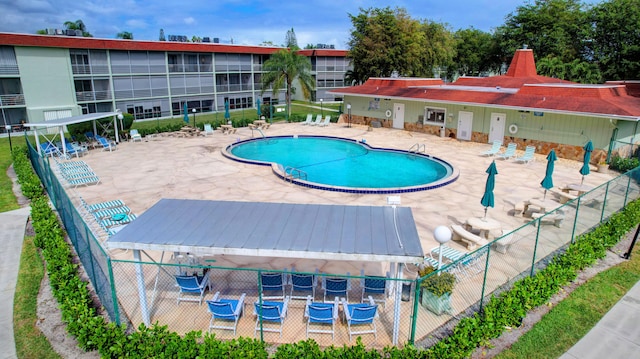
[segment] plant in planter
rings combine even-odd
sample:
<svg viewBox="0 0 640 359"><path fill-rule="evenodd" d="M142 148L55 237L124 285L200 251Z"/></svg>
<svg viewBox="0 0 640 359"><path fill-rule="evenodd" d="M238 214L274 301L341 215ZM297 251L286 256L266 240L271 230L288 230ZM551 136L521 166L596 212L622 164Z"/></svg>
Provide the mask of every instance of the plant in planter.
<svg viewBox="0 0 640 359"><path fill-rule="evenodd" d="M422 281L420 285L422 292L421 304L428 309L437 315L440 315L445 312L450 313L452 309L451 304L451 294L455 284L456 278L452 273L442 272L439 274L432 274L435 270L435 268L428 266L421 269L418 273L421 278L427 276L429 276Z"/></svg>

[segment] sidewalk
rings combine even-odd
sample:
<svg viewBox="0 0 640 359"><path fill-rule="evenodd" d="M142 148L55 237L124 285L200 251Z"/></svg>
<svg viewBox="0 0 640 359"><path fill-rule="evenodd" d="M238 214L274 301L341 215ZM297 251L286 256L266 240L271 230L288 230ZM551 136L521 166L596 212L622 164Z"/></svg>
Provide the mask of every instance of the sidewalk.
<svg viewBox="0 0 640 359"><path fill-rule="evenodd" d="M12 359L17 358L16 354L13 327L13 303L19 268L21 252L25 229L26 222L30 212L30 207L25 207L12 211L0 213L0 304L0 345L2 349L0 352L0 359Z"/></svg>
<svg viewBox="0 0 640 359"><path fill-rule="evenodd" d="M577 343L566 353L559 358L563 359L628 358L640 358L640 326L637 325L640 320L640 282L637 282L630 290L619 302L615 304L595 326Z"/></svg>

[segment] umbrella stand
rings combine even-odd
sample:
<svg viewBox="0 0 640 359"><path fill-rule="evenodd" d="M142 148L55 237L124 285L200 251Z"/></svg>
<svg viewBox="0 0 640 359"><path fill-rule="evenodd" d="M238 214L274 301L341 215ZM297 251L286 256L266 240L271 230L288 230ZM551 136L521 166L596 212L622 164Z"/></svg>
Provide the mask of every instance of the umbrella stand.
<svg viewBox="0 0 640 359"><path fill-rule="evenodd" d="M583 174L581 181L581 187L583 185L584 179L585 176Z"/></svg>
<svg viewBox="0 0 640 359"><path fill-rule="evenodd" d="M485 207L484 210L484 215L483 220L486 220L486 218L488 207Z"/></svg>

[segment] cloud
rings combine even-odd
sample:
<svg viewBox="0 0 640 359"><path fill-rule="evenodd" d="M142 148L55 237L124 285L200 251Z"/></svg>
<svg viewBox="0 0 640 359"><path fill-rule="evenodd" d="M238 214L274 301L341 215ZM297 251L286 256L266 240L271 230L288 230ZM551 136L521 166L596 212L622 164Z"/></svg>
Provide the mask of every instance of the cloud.
<svg viewBox="0 0 640 359"><path fill-rule="evenodd" d="M196 24L196 20L192 17L188 17L183 20L185 24L189 25L193 25Z"/></svg>
<svg viewBox="0 0 640 359"><path fill-rule="evenodd" d="M138 19L129 19L131 20L127 20L125 23L128 27L135 28L144 29L148 27L148 23L146 21Z"/></svg>

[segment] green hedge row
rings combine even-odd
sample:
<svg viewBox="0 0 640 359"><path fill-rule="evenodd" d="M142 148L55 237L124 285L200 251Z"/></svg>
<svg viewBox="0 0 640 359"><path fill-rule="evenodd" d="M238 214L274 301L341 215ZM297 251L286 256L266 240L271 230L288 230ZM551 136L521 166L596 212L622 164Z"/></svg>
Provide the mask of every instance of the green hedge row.
<svg viewBox="0 0 640 359"><path fill-rule="evenodd" d="M47 267L53 292L59 303L68 332L78 340L80 347L86 350L98 350L102 357L109 358L135 357L174 358L269 358L265 344L256 339L240 338L228 341L217 340L213 334L204 334L200 331L193 331L183 336L168 331L166 326L155 325L148 327L141 325L135 331L127 332L125 327L109 323L93 308L87 284L78 277L78 265L74 263L70 247L65 240L64 233L42 190L38 177L33 174L25 148L14 152L14 163L23 191L32 201L32 220L36 235L35 244L41 248ZM511 289L491 298L482 312L461 320L448 337L425 350L408 345L403 348L387 347L380 351L365 348L359 338L354 346L320 348L313 339L279 346L270 357L277 358L464 358L469 356L475 348L500 335L507 327L518 327L529 310L545 303L565 285L576 278L578 272L604 256L606 252L636 225L640 222L640 202L635 201L590 233L581 236L563 254L558 256L545 268L532 277L525 278L517 282Z"/></svg>

